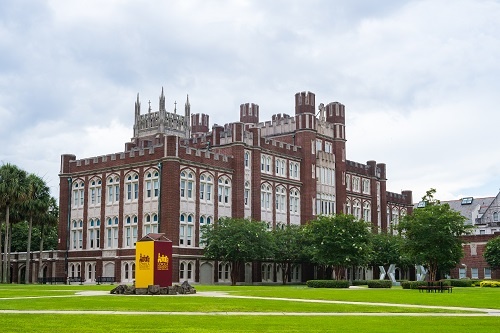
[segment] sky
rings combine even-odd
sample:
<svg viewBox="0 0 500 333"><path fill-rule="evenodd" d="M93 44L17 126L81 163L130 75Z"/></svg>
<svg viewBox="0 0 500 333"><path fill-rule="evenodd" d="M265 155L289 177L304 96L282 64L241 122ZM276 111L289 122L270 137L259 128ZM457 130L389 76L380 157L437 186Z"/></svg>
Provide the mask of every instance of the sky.
<svg viewBox="0 0 500 333"><path fill-rule="evenodd" d="M316 94L316 104L338 101L346 106L347 159L360 163L374 160L387 165L387 190L394 192L412 190L415 203L431 188L438 190L435 197L441 200L496 196L500 189L500 155L496 136L500 127L500 0L413 1L323 0L296 1L292 0L172 0L168 1L110 0L2 0L0 4L0 163L10 163L46 179L54 196L59 197L60 154L74 154L79 159L120 152L133 135L134 105L138 93L145 113L149 100L154 111L158 109L158 99L163 86L168 111L172 111L176 102L181 112L188 93L192 113L209 113L211 125L239 121L239 104L259 103L261 122L278 113L294 114L294 94L308 90Z"/></svg>

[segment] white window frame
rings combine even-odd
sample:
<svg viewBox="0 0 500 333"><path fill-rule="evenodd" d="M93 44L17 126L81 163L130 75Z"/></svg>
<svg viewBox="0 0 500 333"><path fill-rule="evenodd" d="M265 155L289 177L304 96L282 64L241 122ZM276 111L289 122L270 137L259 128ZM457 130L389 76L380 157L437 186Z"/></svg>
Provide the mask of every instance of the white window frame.
<svg viewBox="0 0 500 333"><path fill-rule="evenodd" d="M88 223L87 238L88 236L87 248L90 249L99 249L100 247L100 219L98 218L91 218Z"/></svg>

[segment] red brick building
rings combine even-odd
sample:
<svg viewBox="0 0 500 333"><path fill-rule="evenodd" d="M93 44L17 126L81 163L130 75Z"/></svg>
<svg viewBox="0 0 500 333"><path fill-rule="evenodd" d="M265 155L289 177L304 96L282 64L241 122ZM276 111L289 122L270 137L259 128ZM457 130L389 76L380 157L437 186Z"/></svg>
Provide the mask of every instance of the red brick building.
<svg viewBox="0 0 500 333"><path fill-rule="evenodd" d="M213 223L221 217L250 218L267 222L269 230L291 224L305 224L319 214L349 213L371 222L376 230L384 229L412 210L412 192L407 190L399 194L387 192L386 165L370 160L365 164L347 160L346 141L345 108L341 103L316 104L315 94L308 92L296 93L294 115L275 114L270 121L260 122L258 105L251 103L241 104L239 112L239 120L222 126L209 124L209 115L191 112L190 101L186 100L183 114L167 111L162 89L158 111L153 111L150 104L146 113L141 113L141 103L137 95L133 137L122 152L102 156L81 158L69 154L61 155L59 245L57 254L44 270L46 276L82 277L85 282L94 282L99 276L112 277L118 282L131 282L134 278L135 241L150 232L162 232L173 242L173 280L212 283L229 282L229 264L203 260L203 248L200 242L200 225ZM247 263L239 282L277 282L282 276L274 263ZM303 281L314 273L297 264L292 275L292 281Z"/></svg>

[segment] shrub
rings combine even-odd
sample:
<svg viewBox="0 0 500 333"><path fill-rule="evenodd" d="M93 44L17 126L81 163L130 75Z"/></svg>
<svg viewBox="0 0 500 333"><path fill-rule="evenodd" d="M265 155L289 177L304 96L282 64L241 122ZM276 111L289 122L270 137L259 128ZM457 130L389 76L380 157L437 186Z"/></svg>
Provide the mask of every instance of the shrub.
<svg viewBox="0 0 500 333"><path fill-rule="evenodd" d="M367 285L368 283L368 281L366 280L353 280L352 283L353 286Z"/></svg>
<svg viewBox="0 0 500 333"><path fill-rule="evenodd" d="M400 283L403 289L418 289L419 286L426 286L428 282L424 281L405 281Z"/></svg>
<svg viewBox="0 0 500 333"><path fill-rule="evenodd" d="M368 288L392 288L392 281L388 280L369 280L368 283Z"/></svg>
<svg viewBox="0 0 500 333"><path fill-rule="evenodd" d="M447 279L441 281L445 282L445 285L449 285L455 287L472 287L472 283L473 281L469 279Z"/></svg>
<svg viewBox="0 0 500 333"><path fill-rule="evenodd" d="M313 288L349 288L349 281L347 280L308 280L306 283L307 286Z"/></svg>
<svg viewBox="0 0 500 333"><path fill-rule="evenodd" d="M500 281L481 281L480 283L480 287L496 287L500 288Z"/></svg>

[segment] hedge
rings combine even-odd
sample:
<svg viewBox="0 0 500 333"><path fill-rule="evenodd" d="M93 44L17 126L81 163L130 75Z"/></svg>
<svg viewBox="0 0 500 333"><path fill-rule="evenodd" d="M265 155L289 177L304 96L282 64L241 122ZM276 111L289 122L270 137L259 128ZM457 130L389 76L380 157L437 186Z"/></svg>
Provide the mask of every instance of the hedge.
<svg viewBox="0 0 500 333"><path fill-rule="evenodd" d="M308 280L306 283L307 286L313 288L349 288L349 281L347 280Z"/></svg>
<svg viewBox="0 0 500 333"><path fill-rule="evenodd" d="M426 286L428 282L424 281L403 281L405 282L401 282L401 285L402 289L418 289L419 286Z"/></svg>
<svg viewBox="0 0 500 333"><path fill-rule="evenodd" d="M469 279L444 279L446 280L441 280L447 285L455 287L472 287L473 285L473 280Z"/></svg>
<svg viewBox="0 0 500 333"><path fill-rule="evenodd" d="M392 281L388 280L369 280L368 283L368 288L392 288Z"/></svg>

